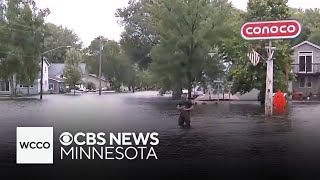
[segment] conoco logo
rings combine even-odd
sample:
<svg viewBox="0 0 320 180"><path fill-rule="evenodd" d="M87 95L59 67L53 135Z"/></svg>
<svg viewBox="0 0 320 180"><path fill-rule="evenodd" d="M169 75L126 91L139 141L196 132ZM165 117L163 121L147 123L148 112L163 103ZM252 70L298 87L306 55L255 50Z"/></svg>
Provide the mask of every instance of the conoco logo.
<svg viewBox="0 0 320 180"><path fill-rule="evenodd" d="M244 24L241 29L241 35L242 35L244 39L250 40L267 39L283 39L294 38L298 36L300 34L301 30L301 26L299 22L295 20L284 20L282 21L275 21L253 22L249 22Z"/></svg>

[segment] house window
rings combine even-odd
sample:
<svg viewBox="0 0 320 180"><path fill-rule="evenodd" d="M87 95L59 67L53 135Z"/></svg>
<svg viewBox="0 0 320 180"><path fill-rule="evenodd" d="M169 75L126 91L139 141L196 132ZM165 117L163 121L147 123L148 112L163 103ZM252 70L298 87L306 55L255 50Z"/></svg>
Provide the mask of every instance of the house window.
<svg viewBox="0 0 320 180"><path fill-rule="evenodd" d="M0 91L9 91L9 82L7 81L0 81Z"/></svg>
<svg viewBox="0 0 320 180"><path fill-rule="evenodd" d="M299 82L299 87L302 88L311 88L312 86L312 78L310 77L300 77Z"/></svg>
<svg viewBox="0 0 320 180"><path fill-rule="evenodd" d="M47 67L45 67L45 74L47 71Z"/></svg>
<svg viewBox="0 0 320 180"><path fill-rule="evenodd" d="M312 52L300 52L299 55L299 72L302 72L306 73L311 72L309 73L313 72L313 67L312 69L313 65L312 67L313 56Z"/></svg>
<svg viewBox="0 0 320 180"><path fill-rule="evenodd" d="M47 85L47 80L45 80L45 85Z"/></svg>
<svg viewBox="0 0 320 180"><path fill-rule="evenodd" d="M49 83L49 90L54 90L54 83Z"/></svg>
<svg viewBox="0 0 320 180"><path fill-rule="evenodd" d="M65 76L61 75L60 74L60 78L63 78Z"/></svg>

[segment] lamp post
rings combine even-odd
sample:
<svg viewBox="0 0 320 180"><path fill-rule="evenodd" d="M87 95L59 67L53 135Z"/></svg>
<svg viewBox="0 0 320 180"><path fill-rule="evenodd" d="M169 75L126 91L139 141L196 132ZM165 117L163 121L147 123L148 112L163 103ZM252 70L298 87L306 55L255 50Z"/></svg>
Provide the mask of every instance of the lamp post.
<svg viewBox="0 0 320 180"><path fill-rule="evenodd" d="M73 46L62 46L55 48L44 52L42 53L41 54L41 73L40 77L41 75L40 82L40 98L42 101L43 97L43 73L44 59L44 55L53 51L63 48L69 48Z"/></svg>

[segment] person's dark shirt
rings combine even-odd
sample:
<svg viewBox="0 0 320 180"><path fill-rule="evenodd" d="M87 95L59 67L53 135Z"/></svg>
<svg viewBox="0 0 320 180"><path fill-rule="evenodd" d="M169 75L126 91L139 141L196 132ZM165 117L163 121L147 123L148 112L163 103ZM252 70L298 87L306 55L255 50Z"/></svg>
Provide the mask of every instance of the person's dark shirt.
<svg viewBox="0 0 320 180"><path fill-rule="evenodd" d="M191 108L193 104L191 101L187 101L185 104L185 108Z"/></svg>
<svg viewBox="0 0 320 180"><path fill-rule="evenodd" d="M190 101L180 101L179 104L180 107L185 106L183 107L188 109L192 107L193 103ZM188 110L188 112L189 112L189 111Z"/></svg>

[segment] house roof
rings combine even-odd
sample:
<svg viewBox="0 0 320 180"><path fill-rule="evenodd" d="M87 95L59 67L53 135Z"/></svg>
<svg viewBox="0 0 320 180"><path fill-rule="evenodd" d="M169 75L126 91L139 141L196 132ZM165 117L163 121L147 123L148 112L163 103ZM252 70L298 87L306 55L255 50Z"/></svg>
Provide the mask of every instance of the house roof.
<svg viewBox="0 0 320 180"><path fill-rule="evenodd" d="M63 82L65 81L61 78L55 78L49 77L49 79L57 82Z"/></svg>
<svg viewBox="0 0 320 180"><path fill-rule="evenodd" d="M89 74L89 76L99 79L99 77L95 74ZM101 80L106 81L107 81L105 77L103 76L101 76Z"/></svg>
<svg viewBox="0 0 320 180"><path fill-rule="evenodd" d="M46 65L49 66L50 66L50 64L47 58L44 57L44 63L48 64ZM41 66L42 61L41 63L41 58L39 63Z"/></svg>
<svg viewBox="0 0 320 180"><path fill-rule="evenodd" d="M308 41L305 41L292 47L292 49L295 49L305 44L307 44L316 48L320 50L320 46L319 46Z"/></svg>
<svg viewBox="0 0 320 180"><path fill-rule="evenodd" d="M49 70L49 77L54 77L58 75L63 74L64 69L65 65L64 63L52 63L51 65L50 63ZM83 74L86 72L86 64L84 63L80 63L79 65L81 70Z"/></svg>

